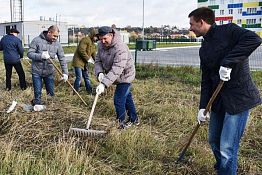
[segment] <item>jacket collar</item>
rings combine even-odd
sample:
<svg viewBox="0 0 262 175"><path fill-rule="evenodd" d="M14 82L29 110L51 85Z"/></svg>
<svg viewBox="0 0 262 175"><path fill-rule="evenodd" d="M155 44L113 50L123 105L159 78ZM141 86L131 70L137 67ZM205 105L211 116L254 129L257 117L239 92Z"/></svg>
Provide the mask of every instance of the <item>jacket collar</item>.
<svg viewBox="0 0 262 175"><path fill-rule="evenodd" d="M205 39L211 37L214 32L217 25L216 24L215 22L214 25L213 23L207 33L202 37Z"/></svg>

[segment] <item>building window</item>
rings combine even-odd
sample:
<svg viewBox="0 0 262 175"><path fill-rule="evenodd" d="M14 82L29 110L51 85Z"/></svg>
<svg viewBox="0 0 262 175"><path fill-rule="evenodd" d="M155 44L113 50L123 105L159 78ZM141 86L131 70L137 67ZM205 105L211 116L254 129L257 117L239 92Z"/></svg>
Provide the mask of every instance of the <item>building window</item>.
<svg viewBox="0 0 262 175"><path fill-rule="evenodd" d="M219 21L219 24L222 25L223 25L223 21Z"/></svg>
<svg viewBox="0 0 262 175"><path fill-rule="evenodd" d="M229 14L233 14L233 9L229 9Z"/></svg>
<svg viewBox="0 0 262 175"><path fill-rule="evenodd" d="M229 3L232 3L230 4L234 3L234 0L229 0Z"/></svg>
<svg viewBox="0 0 262 175"><path fill-rule="evenodd" d="M246 22L248 25L251 24L256 24L256 19L247 19Z"/></svg>
<svg viewBox="0 0 262 175"><path fill-rule="evenodd" d="M210 0L210 5L215 5L216 4L216 0Z"/></svg>
<svg viewBox="0 0 262 175"><path fill-rule="evenodd" d="M257 13L257 8L247 8L247 14L252 14Z"/></svg>
<svg viewBox="0 0 262 175"><path fill-rule="evenodd" d="M224 0L220 0L220 4L224 4Z"/></svg>
<svg viewBox="0 0 262 175"><path fill-rule="evenodd" d="M220 15L224 15L224 10L220 10Z"/></svg>
<svg viewBox="0 0 262 175"><path fill-rule="evenodd" d="M241 24L241 19L238 19L237 22L237 24Z"/></svg>
<svg viewBox="0 0 262 175"><path fill-rule="evenodd" d="M242 8L239 8L238 10L238 14L242 14Z"/></svg>
<svg viewBox="0 0 262 175"><path fill-rule="evenodd" d="M232 23L232 20L228 20L228 23Z"/></svg>

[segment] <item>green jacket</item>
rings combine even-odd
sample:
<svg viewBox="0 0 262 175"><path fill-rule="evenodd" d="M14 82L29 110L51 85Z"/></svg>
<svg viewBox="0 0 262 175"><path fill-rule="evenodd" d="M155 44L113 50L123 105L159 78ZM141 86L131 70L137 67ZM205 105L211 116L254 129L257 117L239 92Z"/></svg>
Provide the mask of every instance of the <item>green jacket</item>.
<svg viewBox="0 0 262 175"><path fill-rule="evenodd" d="M92 41L90 36L87 36L81 39L79 44L74 54L73 59L73 64L72 62L73 67L78 67L82 69L84 69L84 68L88 62L89 58L93 57L92 58L94 59L96 55L96 46L94 42Z"/></svg>

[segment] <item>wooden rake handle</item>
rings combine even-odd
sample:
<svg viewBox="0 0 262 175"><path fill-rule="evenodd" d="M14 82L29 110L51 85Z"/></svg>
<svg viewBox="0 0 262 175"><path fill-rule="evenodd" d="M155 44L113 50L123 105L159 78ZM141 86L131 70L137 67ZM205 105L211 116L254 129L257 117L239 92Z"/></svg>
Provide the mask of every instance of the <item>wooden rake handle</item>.
<svg viewBox="0 0 262 175"><path fill-rule="evenodd" d="M86 102L84 100L80 95L70 83L68 80L66 81L68 84L73 90L85 105L88 106ZM49 60L53 65L57 71L62 77L63 75L63 74L60 70L55 64L50 57Z"/></svg>
<svg viewBox="0 0 262 175"><path fill-rule="evenodd" d="M212 104L220 91L224 83L224 81L220 80L220 81L217 87L211 97L208 103L204 112L204 116L205 115L209 112L210 112L212 105ZM180 162L183 158L194 137L197 132L199 127L200 127L200 125L197 121L197 124L194 129L187 143L184 147L177 160L177 162Z"/></svg>
<svg viewBox="0 0 262 175"><path fill-rule="evenodd" d="M99 94L97 92L95 98L95 99L93 103L91 111L89 117L86 127L86 129L89 129L92 119L93 115L95 109Z"/></svg>

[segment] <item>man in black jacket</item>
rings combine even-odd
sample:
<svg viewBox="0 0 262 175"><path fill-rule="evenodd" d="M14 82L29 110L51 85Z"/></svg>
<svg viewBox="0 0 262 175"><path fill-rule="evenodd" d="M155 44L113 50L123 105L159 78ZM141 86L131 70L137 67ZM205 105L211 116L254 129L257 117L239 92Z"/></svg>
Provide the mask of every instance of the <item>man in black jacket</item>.
<svg viewBox="0 0 262 175"><path fill-rule="evenodd" d="M12 71L12 67L14 67L19 76L20 88L23 90L25 90L27 86L26 84L25 75L23 68L21 64L20 59L23 58L24 49L23 48L21 40L16 36L20 33L19 32L17 29L13 28L11 30L10 28L10 33L2 38L0 42L0 50L3 50L4 60L5 67L6 71L6 90L9 91L11 90L11 81Z"/></svg>
<svg viewBox="0 0 262 175"><path fill-rule="evenodd" d="M251 108L261 104L261 100L259 92L252 80L249 68L249 56L261 43L261 38L253 32L240 27L233 23L217 26L215 23L215 16L213 10L206 7L201 7L189 13L190 23L190 30L194 32L197 37L203 36L204 40L199 51L202 75L200 104L197 119L199 123L203 122L209 117L209 113L205 115L203 113L210 98L215 89L221 80L225 81L224 85L219 94L214 102L211 110L209 128L209 143L216 159L215 169L219 175L235 175L237 172L237 165L239 144L245 128L247 120L249 116Z"/></svg>

